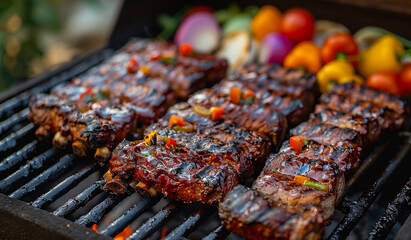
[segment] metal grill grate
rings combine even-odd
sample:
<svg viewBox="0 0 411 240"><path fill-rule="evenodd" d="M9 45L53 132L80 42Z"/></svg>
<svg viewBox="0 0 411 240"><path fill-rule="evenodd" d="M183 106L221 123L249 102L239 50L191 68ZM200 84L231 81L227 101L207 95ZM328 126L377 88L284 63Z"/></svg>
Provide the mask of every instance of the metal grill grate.
<svg viewBox="0 0 411 240"><path fill-rule="evenodd" d="M69 151L62 151L34 139L34 126L26 120L28 100L31 95L47 91L60 82L67 81L98 63L112 51L103 51L85 60L79 65L71 70L55 76L48 81L18 95L0 104L0 153L3 159L0 163L0 192L7 195L17 203L17 199L29 203L33 207L46 210L54 215L48 217L50 223L59 218L69 219L73 225L81 225L87 227L97 224L102 228L100 234L110 237L114 237L130 224L135 227L134 233L127 239L135 239L160 238L159 233L167 227L166 240L194 238L211 239L237 238L220 226L215 208L199 204L187 205L166 199L160 196L153 198L142 198L136 193L122 196L110 195L101 191L101 178L108 166L99 166L93 160L76 157ZM377 144L365 157L361 166L348 182L345 197L337 208L339 217L326 230L328 239L343 239L347 237L379 195L384 191L398 170L411 165L406 161L411 147L411 133L403 132ZM377 222L368 236L373 239L385 238L399 218L401 211L405 209L410 202L409 196L411 184L411 180L404 184L397 180L397 184L401 184L398 194L387 207L385 212ZM118 214L113 219L107 220L107 216L114 213ZM116 209L125 204L131 205L120 211ZM408 179L411 173L409 172L400 178ZM26 217L30 219L30 214Z"/></svg>

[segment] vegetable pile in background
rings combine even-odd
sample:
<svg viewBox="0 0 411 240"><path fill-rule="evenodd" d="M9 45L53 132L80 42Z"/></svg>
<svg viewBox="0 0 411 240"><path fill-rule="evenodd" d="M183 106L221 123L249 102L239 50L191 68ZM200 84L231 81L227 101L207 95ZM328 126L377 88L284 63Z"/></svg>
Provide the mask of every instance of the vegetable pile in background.
<svg viewBox="0 0 411 240"><path fill-rule="evenodd" d="M183 10L175 16L160 15L159 22L165 28L159 37L169 39L174 33L174 42L178 45L188 44L195 52L204 53L214 52L219 56L227 59L232 70L239 68L251 62L270 63L280 64L287 68L300 69L304 71L317 74L318 83L322 92L326 92L335 84L350 82L367 85L396 94L411 93L411 63L408 63L411 55L411 49L404 50L411 47L411 42L384 29L369 26L361 29L352 35L348 29L341 24L325 20L316 20L310 12L300 8L289 9L283 13L274 6L268 5L261 7L251 6L241 9L234 4L225 9L215 11L211 8L206 6L199 6Z"/></svg>

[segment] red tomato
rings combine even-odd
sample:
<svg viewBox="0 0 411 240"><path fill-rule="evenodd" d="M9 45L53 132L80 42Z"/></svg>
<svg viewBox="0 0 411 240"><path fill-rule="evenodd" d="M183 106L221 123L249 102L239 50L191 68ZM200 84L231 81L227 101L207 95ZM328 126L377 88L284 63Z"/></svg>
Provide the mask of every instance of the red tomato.
<svg viewBox="0 0 411 240"><path fill-rule="evenodd" d="M398 74L389 72L380 72L372 74L368 77L366 81L366 85L371 87L385 91L387 91L394 94L403 94L403 90L400 86L400 78Z"/></svg>
<svg viewBox="0 0 411 240"><path fill-rule="evenodd" d="M314 19L312 15L307 11L303 9L298 8L294 8L285 12L282 19L281 26L281 31L291 42L296 43L312 39L314 31Z"/></svg>
<svg viewBox="0 0 411 240"><path fill-rule="evenodd" d="M404 89L406 93L411 94L411 64L407 64L403 69L400 76L401 84L401 85Z"/></svg>
<svg viewBox="0 0 411 240"><path fill-rule="evenodd" d="M205 12L212 13L215 11L212 8L206 5L199 5L191 8L185 13L184 18L184 19L195 13L201 12Z"/></svg>

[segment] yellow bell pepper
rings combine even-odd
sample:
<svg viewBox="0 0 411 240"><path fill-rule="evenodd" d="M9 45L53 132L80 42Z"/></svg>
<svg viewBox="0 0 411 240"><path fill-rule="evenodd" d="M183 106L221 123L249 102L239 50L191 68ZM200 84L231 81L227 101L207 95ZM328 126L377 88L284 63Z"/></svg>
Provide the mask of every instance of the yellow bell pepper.
<svg viewBox="0 0 411 240"><path fill-rule="evenodd" d="M284 59L283 66L287 68L291 68L295 69L302 68L312 73L316 73L320 69L322 65L320 53L320 49L313 43L309 41L305 41L296 45L291 51Z"/></svg>
<svg viewBox="0 0 411 240"><path fill-rule="evenodd" d="M379 72L388 72L399 73L402 68L402 64L397 55L404 51L404 47L401 43L395 36L391 35L384 35L372 45L362 53L358 66L358 70L361 75L367 77L374 73Z"/></svg>
<svg viewBox="0 0 411 240"><path fill-rule="evenodd" d="M321 92L326 93L331 88L334 83L342 84L348 82L355 82L359 84L364 84L364 79L356 74L353 66L346 60L338 59L330 62L324 66L317 74L317 81L319 85Z"/></svg>

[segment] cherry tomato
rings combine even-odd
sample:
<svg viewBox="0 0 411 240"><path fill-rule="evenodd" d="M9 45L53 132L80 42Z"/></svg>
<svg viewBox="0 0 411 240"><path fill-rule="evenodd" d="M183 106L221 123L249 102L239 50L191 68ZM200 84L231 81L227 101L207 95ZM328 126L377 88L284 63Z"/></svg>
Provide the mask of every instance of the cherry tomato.
<svg viewBox="0 0 411 240"><path fill-rule="evenodd" d="M406 93L411 94L411 64L407 64L403 69L400 76L401 84L401 85L404 89Z"/></svg>
<svg viewBox="0 0 411 240"><path fill-rule="evenodd" d="M394 94L403 94L403 90L400 86L400 78L398 74L389 72L378 72L369 76L366 81L366 85L371 87L385 91L387 91Z"/></svg>
<svg viewBox="0 0 411 240"><path fill-rule="evenodd" d="M314 31L314 19L312 15L307 11L303 9L298 8L294 8L285 12L282 19L281 24L281 31L291 42L296 43L303 41L310 40L312 39Z"/></svg>
<svg viewBox="0 0 411 240"><path fill-rule="evenodd" d="M355 56L359 54L358 46L351 34L347 33L337 33L328 37L321 48L321 57L324 63L328 63L336 58L338 54L343 54L343 56ZM353 64L355 64L355 61L349 61Z"/></svg>
<svg viewBox="0 0 411 240"><path fill-rule="evenodd" d="M184 19L188 17L193 14L200 12L205 12L212 13L215 11L212 8L206 5L200 5L196 6L190 9L185 13L184 18Z"/></svg>

